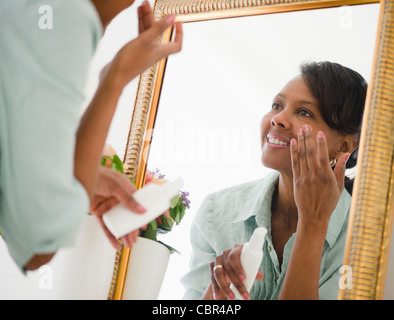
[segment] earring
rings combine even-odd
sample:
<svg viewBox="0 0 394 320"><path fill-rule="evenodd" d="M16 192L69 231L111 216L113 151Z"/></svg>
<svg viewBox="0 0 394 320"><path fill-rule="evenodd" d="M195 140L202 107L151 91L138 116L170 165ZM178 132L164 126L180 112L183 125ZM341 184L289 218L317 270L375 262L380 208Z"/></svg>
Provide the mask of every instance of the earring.
<svg viewBox="0 0 394 320"><path fill-rule="evenodd" d="M330 165L332 168L335 167L336 163L337 163L337 159L334 159L330 161Z"/></svg>

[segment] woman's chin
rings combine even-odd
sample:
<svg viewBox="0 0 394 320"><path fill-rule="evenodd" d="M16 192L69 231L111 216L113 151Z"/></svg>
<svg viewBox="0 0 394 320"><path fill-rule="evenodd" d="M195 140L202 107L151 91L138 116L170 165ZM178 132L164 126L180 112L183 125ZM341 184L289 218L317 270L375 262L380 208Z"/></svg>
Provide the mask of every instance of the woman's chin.
<svg viewBox="0 0 394 320"><path fill-rule="evenodd" d="M261 159L262 164L264 167L272 169L280 172L281 173L287 173L292 172L291 163L290 161L286 161L286 163L283 162L285 162L283 158L275 157L276 158L268 157L264 157L264 154Z"/></svg>

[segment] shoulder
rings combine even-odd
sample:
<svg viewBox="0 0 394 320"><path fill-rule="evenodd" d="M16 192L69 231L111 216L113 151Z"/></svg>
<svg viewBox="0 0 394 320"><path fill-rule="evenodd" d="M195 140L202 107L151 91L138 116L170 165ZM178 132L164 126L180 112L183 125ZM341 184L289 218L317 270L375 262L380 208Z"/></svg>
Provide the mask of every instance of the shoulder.
<svg viewBox="0 0 394 320"><path fill-rule="evenodd" d="M1 75L0 80L8 83L11 88L13 83L19 83L21 93L25 90L35 91L44 88L51 88L52 92L60 92L68 96L61 98L67 100L69 96L78 97L78 102L83 99L83 92L90 62L97 47L102 34L101 22L93 5L89 0L70 0L64 1L50 0L46 1L32 0L5 0L6 2L0 9L0 46L2 53L0 60Z"/></svg>
<svg viewBox="0 0 394 320"><path fill-rule="evenodd" d="M65 59L72 56L78 52L79 57L87 48L91 49L89 53L90 57L96 48L103 31L99 17L95 8L90 0L69 0L65 1L49 0L44 1L40 0L6 0L4 5L0 7L0 30L2 30L2 36L0 40L2 44L12 45L13 53L19 55L23 54L32 56L31 60L43 57L50 60L55 52L57 57L63 53Z"/></svg>
<svg viewBox="0 0 394 320"><path fill-rule="evenodd" d="M0 4L0 14L1 18L0 23L4 28L13 29L23 29L27 36L39 32L46 30L51 30L54 34L65 26L69 32L75 29L79 29L87 26L91 29L96 29L102 33L102 28L98 14L92 2L88 0L69 0L65 1L51 0L3 0Z"/></svg>
<svg viewBox="0 0 394 320"><path fill-rule="evenodd" d="M77 0L59 1L53 0L46 2L44 7L35 8L37 10L36 17L37 21L33 21L33 28L35 22L38 35L37 41L46 52L41 52L46 56L54 51L57 57L61 57L64 63L70 62L74 64L77 59L82 59L90 61L97 47L103 32L100 20L96 10L90 0ZM32 33L32 37L37 36ZM52 26L50 19L52 19Z"/></svg>

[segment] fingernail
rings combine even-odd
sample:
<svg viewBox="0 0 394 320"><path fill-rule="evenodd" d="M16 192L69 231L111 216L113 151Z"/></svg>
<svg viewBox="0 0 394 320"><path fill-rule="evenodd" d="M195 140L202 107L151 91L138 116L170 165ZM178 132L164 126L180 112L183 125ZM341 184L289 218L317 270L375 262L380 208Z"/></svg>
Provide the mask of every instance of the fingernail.
<svg viewBox="0 0 394 320"><path fill-rule="evenodd" d="M319 131L317 135L319 139L323 139L324 135L325 134L321 131Z"/></svg>
<svg viewBox="0 0 394 320"><path fill-rule="evenodd" d="M229 293L228 296L229 299L231 300L235 300L235 295L233 293Z"/></svg>
<svg viewBox="0 0 394 320"><path fill-rule="evenodd" d="M128 237L123 237L122 240L123 244L126 248L130 248L130 243L127 238Z"/></svg>
<svg viewBox="0 0 394 320"><path fill-rule="evenodd" d="M298 130L298 135L303 135L303 129L301 128L299 129Z"/></svg>
<svg viewBox="0 0 394 320"><path fill-rule="evenodd" d="M170 15L165 18L167 23L168 24L172 24L175 20L176 16L174 15Z"/></svg>
<svg viewBox="0 0 394 320"><path fill-rule="evenodd" d="M308 125L304 125L304 130L305 132L309 132L310 131L310 127Z"/></svg>
<svg viewBox="0 0 394 320"><path fill-rule="evenodd" d="M145 213L147 211L145 207L144 207L140 204L138 204L136 208L138 212L143 213Z"/></svg>
<svg viewBox="0 0 394 320"><path fill-rule="evenodd" d="M239 275L239 280L242 282L244 282L245 278L246 277L242 274Z"/></svg>
<svg viewBox="0 0 394 320"><path fill-rule="evenodd" d="M296 140L295 139L291 139L291 145L294 146L296 145Z"/></svg>
<svg viewBox="0 0 394 320"><path fill-rule="evenodd" d="M248 293L244 293L242 296L244 300L249 300L249 294Z"/></svg>

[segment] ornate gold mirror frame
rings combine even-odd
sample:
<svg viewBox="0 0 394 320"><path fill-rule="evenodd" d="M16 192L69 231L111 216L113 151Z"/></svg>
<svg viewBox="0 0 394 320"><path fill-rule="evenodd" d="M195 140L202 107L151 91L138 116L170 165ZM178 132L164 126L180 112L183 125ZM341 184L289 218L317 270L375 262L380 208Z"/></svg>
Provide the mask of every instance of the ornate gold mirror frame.
<svg viewBox="0 0 394 320"><path fill-rule="evenodd" d="M382 299L389 251L393 211L394 135L394 0L381 0L380 5L380 15L370 82L368 90L358 161L357 171L350 214L347 244L343 263L352 267L352 289L340 290L339 299ZM319 1L297 0L155 0L154 11L156 18L175 13L179 21L190 22L276 13L373 3L379 3L379 0L335 0ZM167 60L162 60L140 76L138 88L124 160L125 172L130 178L135 179L138 189L142 186L144 181L148 155L151 141ZM108 297L110 299L122 299L128 264L131 250L121 247L116 256L113 275ZM162 37L163 43L171 41L173 30L167 30Z"/></svg>

